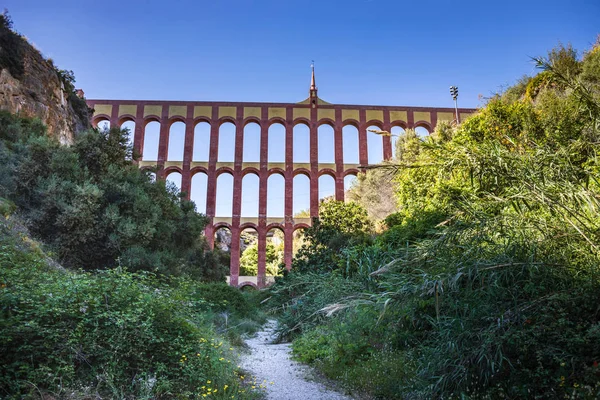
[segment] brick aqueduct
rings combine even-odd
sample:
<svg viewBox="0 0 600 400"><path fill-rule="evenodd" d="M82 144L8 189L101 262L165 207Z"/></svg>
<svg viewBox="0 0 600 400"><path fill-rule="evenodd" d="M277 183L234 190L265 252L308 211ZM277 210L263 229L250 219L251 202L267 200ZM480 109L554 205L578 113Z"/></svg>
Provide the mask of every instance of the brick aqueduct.
<svg viewBox="0 0 600 400"><path fill-rule="evenodd" d="M425 127L431 133L438 121L455 119L454 108L347 105L330 104L318 98L313 69L309 98L299 103L276 103L112 100L87 100L89 106L95 110L92 119L93 126L107 120L111 126L120 126L128 121L134 122L133 142L134 150L143 154L146 124L157 121L160 125L157 159L139 161L140 167L157 167L157 179L165 179L170 173L181 173L181 190L189 199L193 175L200 173L207 174L206 213L210 221L205 231L210 247L214 246L215 231L225 226L231 233L230 284L239 287L246 285L263 288L267 283L266 268L266 251L267 233L273 229L282 230L284 238L284 262L289 270L292 259L293 231L310 226L310 218L293 218L293 180L296 175L303 174L310 180L310 216L318 216L319 176L328 175L335 179L335 199L344 200L344 177L358 174L361 165L368 165L367 128L374 126L390 132L394 127L409 128ZM253 228L258 233L258 277L240 277L240 235L245 228ZM267 217L267 180L271 174L281 174L285 183L284 218ZM258 218L241 217L242 179L246 174L256 174L259 180ZM216 203L217 176L226 173L233 175L233 198L232 217L223 218L215 215ZM285 163L268 162L268 144L269 126L280 123L285 129ZM260 162L244 162L243 157L244 126L253 122L260 126ZM217 157L220 144L230 147L231 143L219 144L219 127L227 122L235 125L235 149L234 162L220 162ZM294 125L305 124L309 129L310 163L294 163ZM185 126L183 161L167 161L170 127L177 122L183 122ZM333 128L335 163L318 163L319 143L318 127L326 124ZM193 161L195 126L203 122L210 124L210 137L208 161ZM344 163L342 128L349 125L358 129L358 163ZM383 160L392 158L392 144L390 136L379 136L383 143ZM458 109L461 120L476 110Z"/></svg>

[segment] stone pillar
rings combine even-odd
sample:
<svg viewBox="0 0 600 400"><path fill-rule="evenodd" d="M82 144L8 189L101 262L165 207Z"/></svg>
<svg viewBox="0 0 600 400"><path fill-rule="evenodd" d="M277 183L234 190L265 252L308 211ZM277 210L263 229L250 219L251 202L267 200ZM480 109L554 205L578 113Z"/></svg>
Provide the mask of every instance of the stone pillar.
<svg viewBox="0 0 600 400"><path fill-rule="evenodd" d="M160 129L159 144L157 165L158 169L157 174L157 179L159 178L164 179L164 167L168 152L169 132L170 127L168 115L169 105L163 105L161 118L160 125Z"/></svg>
<svg viewBox="0 0 600 400"><path fill-rule="evenodd" d="M369 163L368 156L367 130L366 117L366 111L362 108L359 112L359 126L358 130L359 138L358 142L359 144L359 161L360 165L366 165Z"/></svg>
<svg viewBox="0 0 600 400"><path fill-rule="evenodd" d="M258 263L257 286L260 288L264 288L266 281L266 236L267 232L266 230L266 226L260 225L258 231Z"/></svg>
<svg viewBox="0 0 600 400"><path fill-rule="evenodd" d="M319 200L318 185L318 120L317 109L313 107L310 114L311 116L309 128L310 130L310 165L311 169L310 186L310 213L311 217L317 217L318 215Z"/></svg>
<svg viewBox="0 0 600 400"><path fill-rule="evenodd" d="M391 160L393 156L393 151L391 141L391 136L382 136L383 144L383 152L384 160ZM383 110L383 130L391 133L391 129L390 116L389 110Z"/></svg>
<svg viewBox="0 0 600 400"><path fill-rule="evenodd" d="M112 106L111 110L111 114L109 122L110 124L110 128L120 128L119 121L119 105L115 103Z"/></svg>
<svg viewBox="0 0 600 400"><path fill-rule="evenodd" d="M344 172L343 149L343 126L341 113L341 109L336 109L335 112L334 140L335 144L335 163L336 167L335 184L335 199L339 201L344 201Z"/></svg>
<svg viewBox="0 0 600 400"><path fill-rule="evenodd" d="M236 132L234 158L233 191L232 226L232 242L230 258L230 284L237 287L238 283L240 262L240 238L241 232L240 228L241 214L242 182L243 143L243 133L244 128L243 121L243 107L239 106L236 111Z"/></svg>
<svg viewBox="0 0 600 400"><path fill-rule="evenodd" d="M415 127L414 114L413 110L407 110L407 129L414 129Z"/></svg>
<svg viewBox="0 0 600 400"><path fill-rule="evenodd" d="M268 171L268 132L269 124L267 107L261 107L261 121L260 126L261 130L260 155L259 186L259 214L257 231L258 235L258 269L257 284L259 288L264 286L265 282L266 256L266 237L267 215L267 193Z"/></svg>
<svg viewBox="0 0 600 400"><path fill-rule="evenodd" d="M213 107L212 112L210 140L209 158L207 176L207 190L206 213L210 220L211 224L215 215L216 203L216 169L219 141L219 139L218 107Z"/></svg>
<svg viewBox="0 0 600 400"><path fill-rule="evenodd" d="M133 147L135 152L142 156L143 156L143 151L145 131L145 123L143 115L143 106L138 104L136 112L135 124L134 139Z"/></svg>
<svg viewBox="0 0 600 400"><path fill-rule="evenodd" d="M240 252L240 234L239 217L238 219L238 223L231 226L231 235L230 258L230 286L237 286L239 283Z"/></svg>
<svg viewBox="0 0 600 400"><path fill-rule="evenodd" d="M293 224L286 224L284 231L284 262L288 271L291 270L293 254L293 233L294 229Z"/></svg>
<svg viewBox="0 0 600 400"><path fill-rule="evenodd" d="M182 175L181 192L185 194L186 201L190 199L191 189L191 171L190 173L192 159L193 155L194 137L193 109L193 105L187 105L187 113L185 121L185 129L184 150L182 170Z"/></svg>

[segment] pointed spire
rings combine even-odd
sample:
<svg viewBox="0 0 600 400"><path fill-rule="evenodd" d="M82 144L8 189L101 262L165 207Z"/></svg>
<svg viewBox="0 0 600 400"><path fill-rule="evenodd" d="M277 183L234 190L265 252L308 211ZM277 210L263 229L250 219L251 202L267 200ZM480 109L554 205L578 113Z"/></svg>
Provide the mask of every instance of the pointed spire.
<svg viewBox="0 0 600 400"><path fill-rule="evenodd" d="M314 61L314 59L311 64L312 75L311 78L311 84L310 91L317 90L317 89L315 81Z"/></svg>

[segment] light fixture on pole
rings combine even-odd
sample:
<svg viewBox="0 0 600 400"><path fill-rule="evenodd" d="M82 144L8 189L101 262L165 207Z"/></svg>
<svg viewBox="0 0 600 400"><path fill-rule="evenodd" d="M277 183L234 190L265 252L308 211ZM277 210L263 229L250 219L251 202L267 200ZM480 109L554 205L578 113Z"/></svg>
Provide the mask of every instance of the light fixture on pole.
<svg viewBox="0 0 600 400"><path fill-rule="evenodd" d="M457 105L458 92L458 88L455 86L450 86L450 92L454 101L455 105L456 120L458 125L460 122L459 115Z"/></svg>

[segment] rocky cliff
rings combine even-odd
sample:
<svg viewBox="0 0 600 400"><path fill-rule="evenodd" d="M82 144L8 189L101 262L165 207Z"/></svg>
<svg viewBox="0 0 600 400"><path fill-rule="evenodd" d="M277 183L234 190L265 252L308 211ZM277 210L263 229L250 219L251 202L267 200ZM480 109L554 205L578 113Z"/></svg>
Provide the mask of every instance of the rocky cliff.
<svg viewBox="0 0 600 400"><path fill-rule="evenodd" d="M48 128L48 133L56 137L64 144L72 143L75 134L86 129L90 128L89 113L85 100L77 96L74 90L72 72L57 70L52 61L44 58L26 39L12 31L12 24L7 15L3 13L0 17L0 109L9 111L23 116L39 118Z"/></svg>

